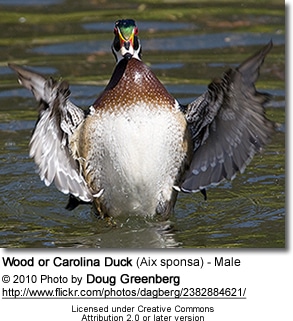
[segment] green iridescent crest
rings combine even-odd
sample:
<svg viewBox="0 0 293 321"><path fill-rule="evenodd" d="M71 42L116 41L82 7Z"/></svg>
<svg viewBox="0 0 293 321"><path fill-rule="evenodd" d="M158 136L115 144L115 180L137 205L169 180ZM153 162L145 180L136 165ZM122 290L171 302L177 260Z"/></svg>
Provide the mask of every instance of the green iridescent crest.
<svg viewBox="0 0 293 321"><path fill-rule="evenodd" d="M125 20L118 20L116 23L116 27L120 29L121 34L125 40L128 40L133 35L133 31L136 26L135 21L131 19L127 19Z"/></svg>

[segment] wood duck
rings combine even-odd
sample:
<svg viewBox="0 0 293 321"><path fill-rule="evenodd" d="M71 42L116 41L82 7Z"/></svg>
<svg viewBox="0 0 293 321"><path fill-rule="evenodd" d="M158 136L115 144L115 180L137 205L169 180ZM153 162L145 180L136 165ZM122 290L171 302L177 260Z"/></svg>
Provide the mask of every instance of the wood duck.
<svg viewBox="0 0 293 321"><path fill-rule="evenodd" d="M32 91L40 106L39 118L34 129L30 143L30 155L35 161L39 169L40 178L49 186L53 181L59 191L70 195L69 209L73 208L80 202L89 202L94 204L99 215L114 217L121 214L152 216L158 214L167 218L174 208L178 192L204 192L207 186L221 183L224 179L232 180L238 172L242 173L256 152L260 151L268 142L274 131L274 123L266 118L264 108L269 96L256 91L254 84L259 75L259 69L272 46L272 41L237 68L228 70L221 79L213 81L208 87L207 91L186 106L181 105L166 89L150 69L141 61L141 45L138 35L138 29L133 19L117 20L114 29L115 35L112 48L117 63L109 83L93 104L86 111L74 105L69 99L69 85L64 81L56 81L19 66L9 65L17 73L21 84Z"/></svg>

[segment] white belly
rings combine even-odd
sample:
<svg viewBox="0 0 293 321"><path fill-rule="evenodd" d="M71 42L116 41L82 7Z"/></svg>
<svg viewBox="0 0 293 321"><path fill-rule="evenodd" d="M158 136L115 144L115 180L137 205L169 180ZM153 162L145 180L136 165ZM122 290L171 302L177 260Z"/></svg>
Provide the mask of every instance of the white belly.
<svg viewBox="0 0 293 321"><path fill-rule="evenodd" d="M89 170L94 173L91 185L97 192L103 189L102 201L112 216L118 215L122 212L148 215L152 215L160 211L160 206L165 206L174 196L173 186L180 175L182 165L186 160L187 145L185 131L185 120L179 111L172 113L168 110L152 111L134 107L126 114L113 114L103 112L102 116L94 115L96 121L91 121L91 129L95 133L91 142L92 150L86 157L90 164Z"/></svg>

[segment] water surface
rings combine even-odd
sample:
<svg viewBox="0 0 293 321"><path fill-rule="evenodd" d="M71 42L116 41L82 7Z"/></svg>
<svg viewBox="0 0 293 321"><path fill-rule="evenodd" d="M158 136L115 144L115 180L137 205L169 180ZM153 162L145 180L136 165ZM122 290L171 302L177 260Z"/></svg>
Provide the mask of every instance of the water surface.
<svg viewBox="0 0 293 321"><path fill-rule="evenodd" d="M284 81L285 57L284 3L280 1L251 1L239 2L225 1L173 2L169 5L159 1L139 2L126 1L114 4L109 1L84 3L71 0L11 1L0 0L0 46L1 50L0 67L1 84L0 93L0 247L98 247L147 248L172 247L195 248L280 248L285 246L285 85ZM143 59L154 71L172 94L182 103L188 103L201 94L212 79L219 76L230 66L234 67L272 39L275 45L262 67L257 89L270 93L273 98L267 108L267 116L279 124L277 132L264 152L255 158L245 172L233 181L208 190L208 200L204 201L201 194L180 194L174 213L167 222L125 216L117 219L115 228L96 218L90 206L81 206L70 212L64 209L68 197L57 191L54 186L47 187L39 180L34 163L29 157L28 145L37 115L36 104L30 92L19 86L14 75L7 66L7 61L33 67L38 72L65 78L71 83L72 101L81 106L89 106L104 87L111 75L114 65L110 47L112 41L114 20L123 17L133 17L138 23L143 49Z"/></svg>

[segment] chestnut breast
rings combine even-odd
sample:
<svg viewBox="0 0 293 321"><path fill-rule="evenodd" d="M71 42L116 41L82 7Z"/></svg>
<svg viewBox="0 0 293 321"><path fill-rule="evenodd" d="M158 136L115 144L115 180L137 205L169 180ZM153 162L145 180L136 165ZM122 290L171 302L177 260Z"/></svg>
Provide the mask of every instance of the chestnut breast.
<svg viewBox="0 0 293 321"><path fill-rule="evenodd" d="M121 108L126 109L131 106L142 104L151 108L165 108L174 109L176 104L175 100L168 92L154 74L142 61L133 58L129 60L122 59L116 67L108 85L92 106L96 109L105 108L111 110L119 109Z"/></svg>

